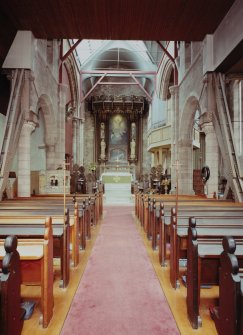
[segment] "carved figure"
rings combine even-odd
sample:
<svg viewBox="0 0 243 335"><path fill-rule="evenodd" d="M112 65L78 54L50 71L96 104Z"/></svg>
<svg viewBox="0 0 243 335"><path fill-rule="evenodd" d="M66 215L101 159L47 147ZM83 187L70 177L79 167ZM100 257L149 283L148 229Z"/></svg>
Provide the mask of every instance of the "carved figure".
<svg viewBox="0 0 243 335"><path fill-rule="evenodd" d="M132 122L131 125L131 138L135 140L136 138L136 126L135 122Z"/></svg>
<svg viewBox="0 0 243 335"><path fill-rule="evenodd" d="M102 122L100 125L100 136L101 140L104 139L105 139L105 124Z"/></svg>
<svg viewBox="0 0 243 335"><path fill-rule="evenodd" d="M101 159L105 159L105 154L106 144L103 138L101 141L101 152L100 157Z"/></svg>
<svg viewBox="0 0 243 335"><path fill-rule="evenodd" d="M130 157L131 159L135 159L135 155L136 145L135 139L132 139L131 143L130 141L130 148L131 152Z"/></svg>

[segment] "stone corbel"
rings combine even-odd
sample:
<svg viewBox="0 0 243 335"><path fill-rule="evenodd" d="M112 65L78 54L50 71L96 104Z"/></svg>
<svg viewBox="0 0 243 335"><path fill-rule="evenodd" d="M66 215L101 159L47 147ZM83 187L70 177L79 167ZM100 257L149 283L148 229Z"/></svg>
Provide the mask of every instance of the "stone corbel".
<svg viewBox="0 0 243 335"><path fill-rule="evenodd" d="M73 118L76 110L76 105L75 107L74 101L70 100L72 101L69 101L66 105L65 109L65 113L66 121L67 121Z"/></svg>
<svg viewBox="0 0 243 335"><path fill-rule="evenodd" d="M201 126L202 131L207 135L213 133L215 133L214 127L212 122L208 121L210 122L205 123L204 122Z"/></svg>
<svg viewBox="0 0 243 335"><path fill-rule="evenodd" d="M201 128L205 125L203 124L211 123L212 121L212 113L208 112L204 112L204 113L200 115L199 120L199 125Z"/></svg>
<svg viewBox="0 0 243 335"><path fill-rule="evenodd" d="M214 87L213 82L213 78L212 73L209 73L204 76L203 81L203 85L205 86L204 93L202 99L202 105L201 107L202 113L199 119L199 126L203 125L203 123L207 123L212 122L213 117L213 113L214 115L216 111L216 104Z"/></svg>
<svg viewBox="0 0 243 335"><path fill-rule="evenodd" d="M33 131L34 131L37 125L36 123L29 119L28 120L24 120L23 128L24 126L26 130L28 129L30 135Z"/></svg>
<svg viewBox="0 0 243 335"><path fill-rule="evenodd" d="M24 121L28 123L29 122L34 124L36 129L36 127L39 127L38 115L34 112L32 111L34 110L30 110L29 113L28 118L24 119L26 120Z"/></svg>

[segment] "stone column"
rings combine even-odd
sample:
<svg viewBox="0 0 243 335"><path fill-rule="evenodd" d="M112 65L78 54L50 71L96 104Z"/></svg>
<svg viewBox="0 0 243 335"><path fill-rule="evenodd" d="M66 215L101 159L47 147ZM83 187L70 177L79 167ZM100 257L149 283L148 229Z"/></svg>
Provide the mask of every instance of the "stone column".
<svg viewBox="0 0 243 335"><path fill-rule="evenodd" d="M22 128L19 141L18 148L18 196L21 197L30 197L31 195L30 182L31 184L30 165L30 136L31 134L34 130L36 126L37 125L33 122L25 121Z"/></svg>
<svg viewBox="0 0 243 335"><path fill-rule="evenodd" d="M60 161L56 162L55 145L48 144L47 146L46 144L46 170L55 170L57 167L58 166L63 163ZM57 164L58 163L60 164Z"/></svg>
<svg viewBox="0 0 243 335"><path fill-rule="evenodd" d="M214 91L212 74L210 73L204 77L205 89L204 94L202 97L202 114L200 117L200 125L202 130L205 134L205 160L204 165L208 166L210 170L210 177L206 184L205 190L207 197L211 198L218 195L218 171L219 149L216 135L212 120L212 116L216 113L216 100Z"/></svg>
<svg viewBox="0 0 243 335"><path fill-rule="evenodd" d="M80 165L84 165L84 122L82 118L80 121L79 119L79 125L78 132L79 130L78 142L78 146L79 150L78 151L78 155L77 160L78 158L78 164Z"/></svg>
<svg viewBox="0 0 243 335"><path fill-rule="evenodd" d="M50 145L55 144L55 160L56 166L62 164L65 159L65 112L66 96L67 86L63 85L59 85L59 98L58 111L56 111L57 129L52 131L56 132L57 137L57 141L54 143L49 143L52 144Z"/></svg>
<svg viewBox="0 0 243 335"><path fill-rule="evenodd" d="M73 165L78 163L77 155L78 157L77 153L78 149L77 151L77 146L78 142L77 139L78 135L77 137L78 131L78 124L77 126L78 120L74 118L73 117L72 124L73 131L72 146L73 163Z"/></svg>
<svg viewBox="0 0 243 335"><path fill-rule="evenodd" d="M206 184L206 188L205 190L208 198L212 198L216 195L217 197L218 191L218 160L219 156L218 149L218 144L217 139L214 128L212 122L208 122L210 123L205 123L201 125L202 130L205 134L206 135L205 140L206 154L205 152L205 165L209 166L210 172L210 177Z"/></svg>
<svg viewBox="0 0 243 335"><path fill-rule="evenodd" d="M190 195L194 195L195 193L193 190L193 157L192 153L193 151L192 144L192 140L191 135L190 137L185 139L181 139L178 143L178 152L179 152L178 156L179 158L177 162L178 164L178 192L179 194Z"/></svg>
<svg viewBox="0 0 243 335"><path fill-rule="evenodd" d="M170 86L171 100L171 193L175 192L176 182L176 169L175 165L177 160L179 159L177 145L178 147L178 125L179 105L179 90L178 86L172 86L171 88Z"/></svg>

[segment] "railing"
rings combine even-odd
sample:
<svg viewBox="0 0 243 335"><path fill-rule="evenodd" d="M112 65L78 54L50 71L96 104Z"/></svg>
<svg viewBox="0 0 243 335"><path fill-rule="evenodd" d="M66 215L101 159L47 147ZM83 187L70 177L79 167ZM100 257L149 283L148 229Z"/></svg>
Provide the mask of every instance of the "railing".
<svg viewBox="0 0 243 335"><path fill-rule="evenodd" d="M102 173L109 172L128 172L134 175L135 167L128 164L122 163L117 162L119 163L115 164L112 164L100 165L100 176Z"/></svg>
<svg viewBox="0 0 243 335"><path fill-rule="evenodd" d="M155 129L150 129L148 135L148 150L149 150L155 147L171 144L171 125L169 125Z"/></svg>
<svg viewBox="0 0 243 335"><path fill-rule="evenodd" d="M150 129L148 133L148 150L166 145L171 145L171 125L167 125L167 126L156 128L158 129ZM200 131L195 128L193 128L193 146L199 148L200 146Z"/></svg>

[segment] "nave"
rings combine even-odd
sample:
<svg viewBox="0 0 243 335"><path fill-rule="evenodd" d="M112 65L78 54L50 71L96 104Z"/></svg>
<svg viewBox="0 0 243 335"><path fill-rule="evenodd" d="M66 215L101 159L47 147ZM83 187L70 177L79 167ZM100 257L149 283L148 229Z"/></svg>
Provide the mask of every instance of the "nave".
<svg viewBox="0 0 243 335"><path fill-rule="evenodd" d="M71 269L69 286L64 289L59 289L59 278L55 277L54 290L54 314L47 329L43 329L39 324L39 310L36 308L30 320L24 322L22 334L56 334L60 334L64 323L64 334L88 334L87 331L82 332L82 321L78 326L75 322L76 332L67 329L73 329L69 323L68 312L73 300L75 301L75 294L78 290L79 280L81 287L85 276L86 266L90 271L91 264L89 264L91 255L91 262L94 267L92 256L92 252L96 247L97 238L101 239L100 235L103 227L106 227L106 233L110 233L108 227L116 224L118 220L111 216L110 212L114 211L114 206L105 205L104 210L103 220L97 225L92 227L91 240L87 240L86 250L80 252L80 262L77 267ZM121 205L115 208L116 212L115 217L130 217L131 222L136 228L137 235L134 239L143 241L148 256L160 285L160 290L164 292L167 301L175 319L180 334L213 334L217 334L214 324L209 315L209 306L215 304L215 300L218 295L218 288L214 287L210 289L203 289L201 293L202 300L200 311L203 322L203 327L193 330L187 317L186 304L186 289L181 282L180 288L175 290L171 286L169 276L169 263L167 267L161 267L158 258L158 250L152 250L151 243L136 217L133 206L127 206ZM94 311L83 304L81 295L77 302L80 306L88 308L89 321L95 326L97 321ZM29 295L33 300L33 286L29 289L25 287L21 294L27 299ZM141 278L138 282L135 275L130 279L129 286L138 288ZM141 323L148 318L147 312L139 305ZM113 267L109 268L108 264L106 264L106 257L104 257L103 262L107 269L105 275L109 277L113 272ZM90 280L90 284L99 287L99 282L102 282L103 278L96 277ZM139 265L141 260L133 257L129 257L129 263L134 262L134 264L130 264L131 267ZM104 287L101 292L100 299L111 287ZM124 276L123 271L126 271L126 267L123 268L119 267L119 272L118 276ZM143 245L140 244L136 254L143 254ZM160 317L155 323L163 324L163 312ZM134 331L130 332L127 329L123 334L142 334ZM153 303L152 299L148 299L147 303L152 309ZM117 247L127 241L119 240ZM114 268L119 263L119 259L115 259ZM104 321L106 326L110 320L105 317ZM105 248L105 245L102 247L102 242L99 241L99 248ZM122 334L122 332L110 332L110 334ZM205 205L210 206L210 202L205 202ZM127 325L127 320L124 319L124 325ZM216 206L213 200L211 205ZM197 204L202 204L201 199ZM174 205L173 200L170 204ZM111 267L112 262L108 263ZM122 234L120 238L125 237ZM104 235L103 242L106 239ZM102 233L105 234L105 229ZM125 301L124 292L123 297ZM228 205L233 203L227 203ZM136 282L131 281L136 280Z"/></svg>

